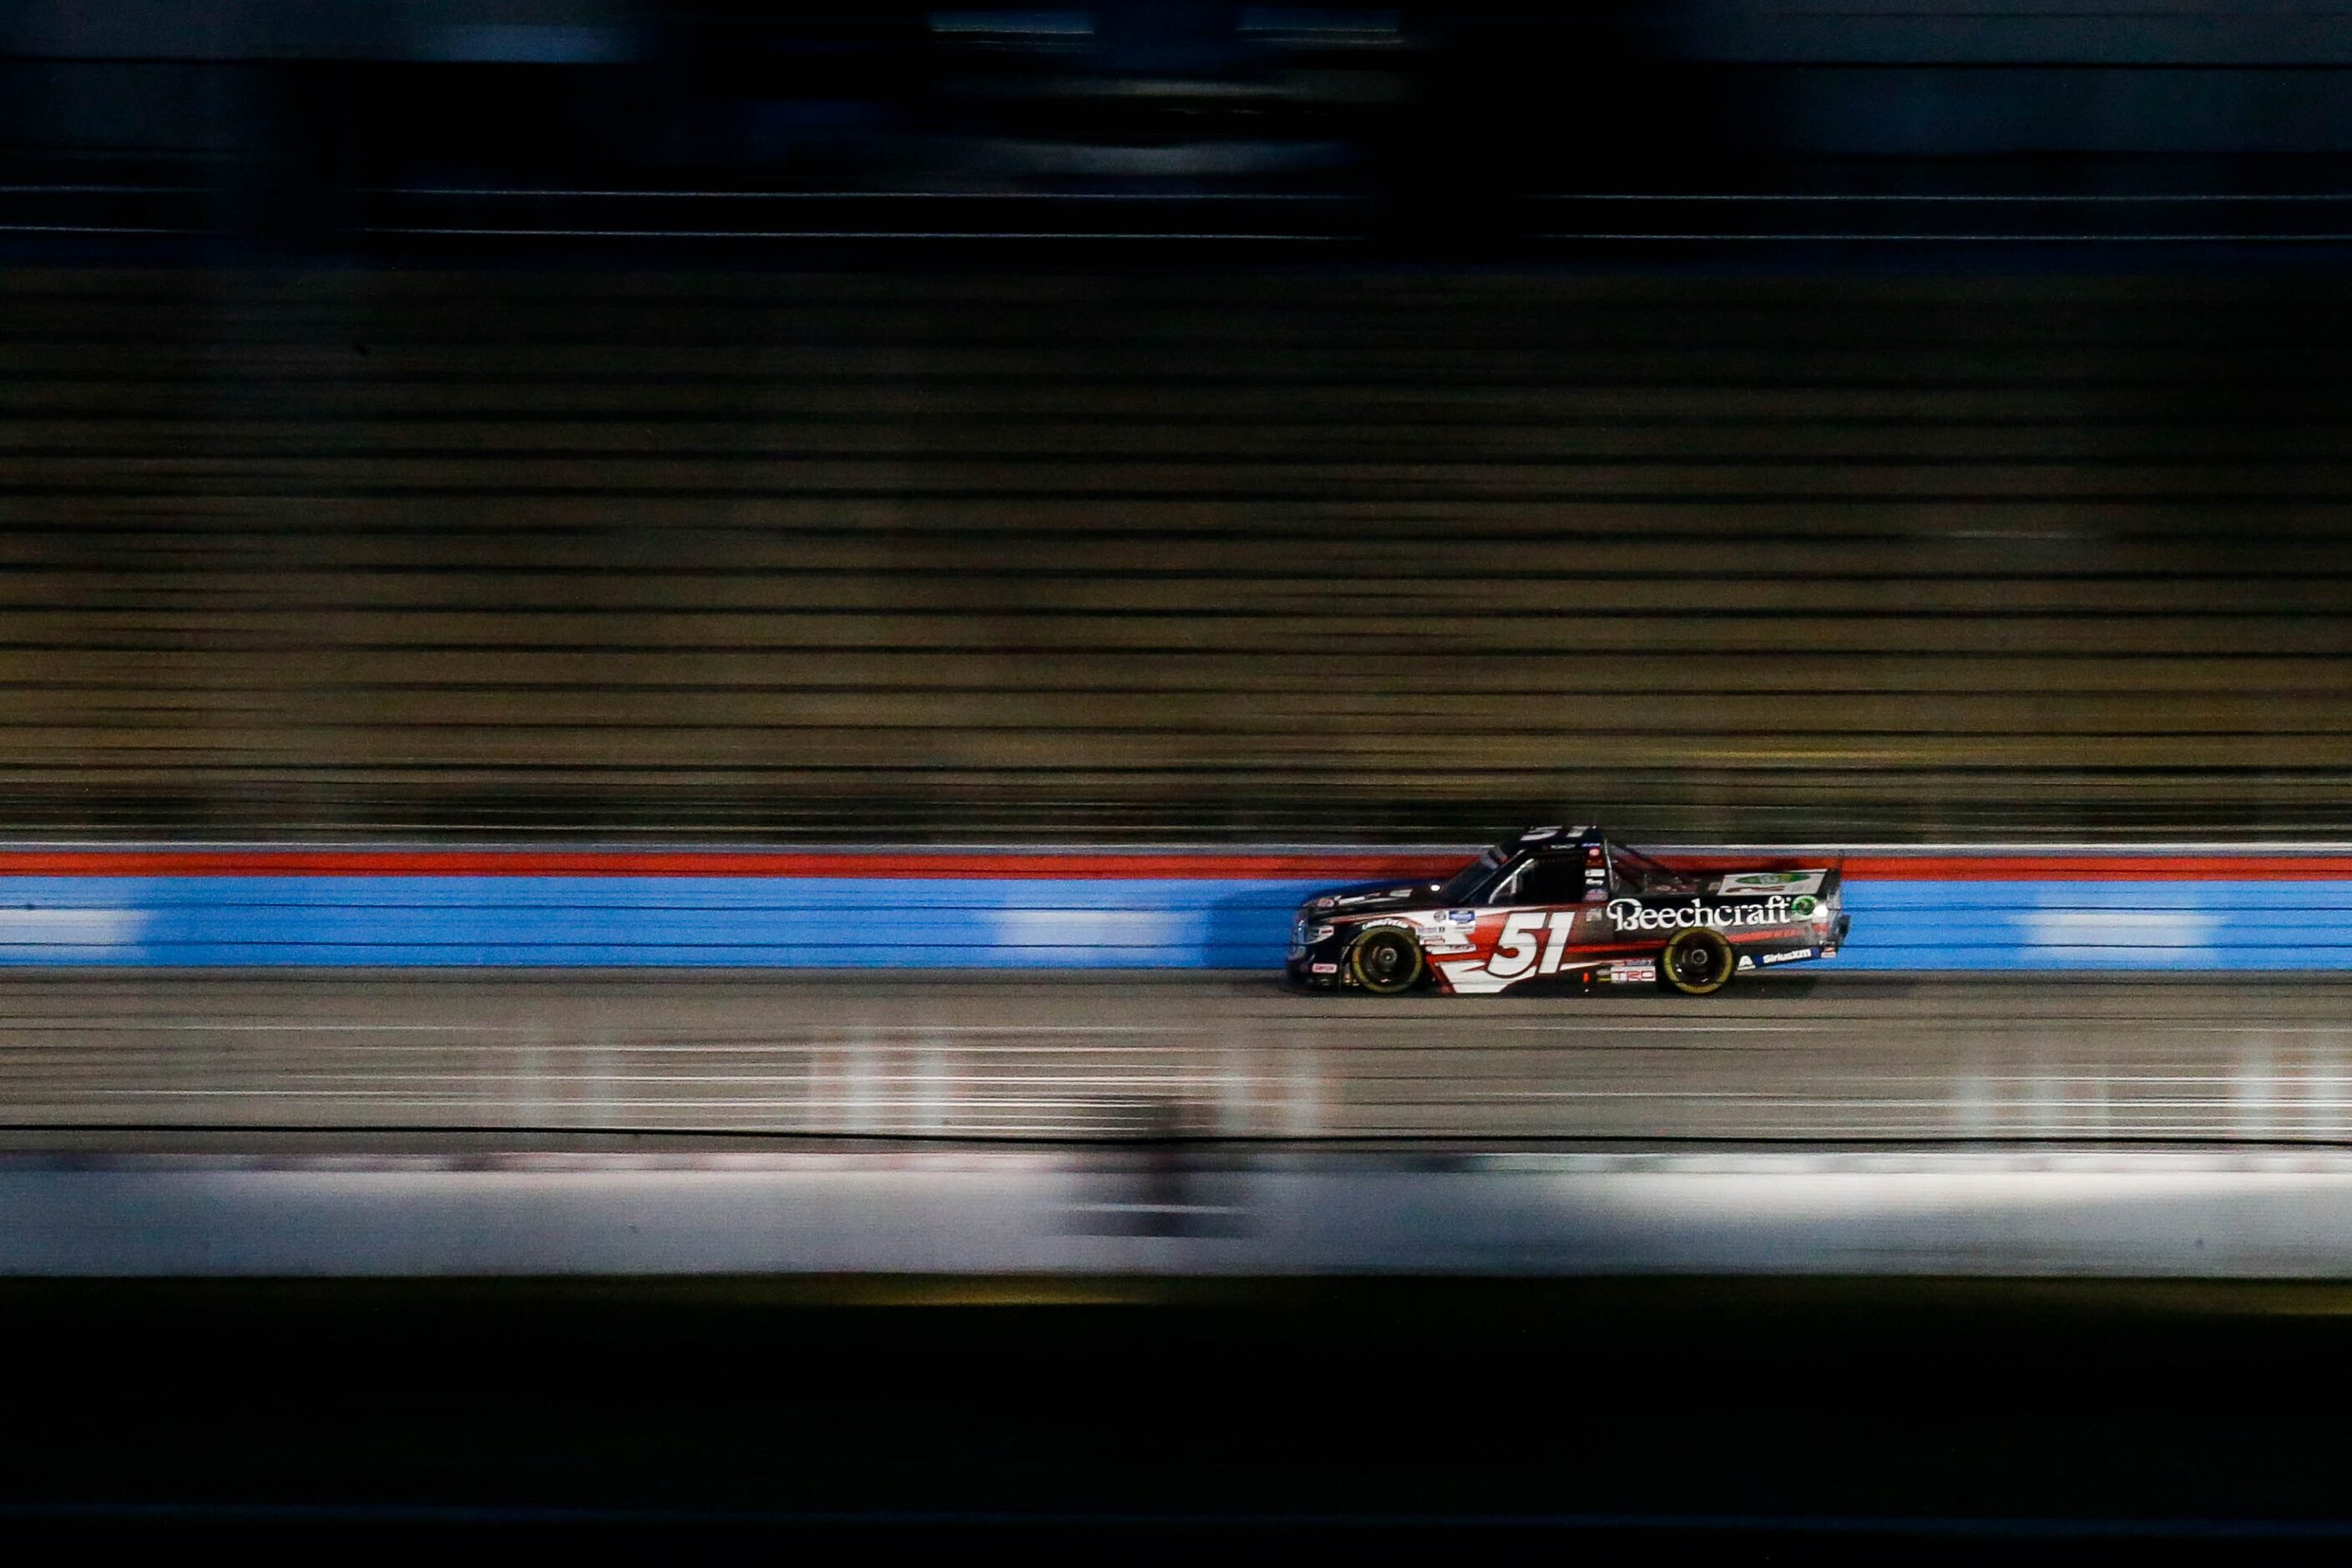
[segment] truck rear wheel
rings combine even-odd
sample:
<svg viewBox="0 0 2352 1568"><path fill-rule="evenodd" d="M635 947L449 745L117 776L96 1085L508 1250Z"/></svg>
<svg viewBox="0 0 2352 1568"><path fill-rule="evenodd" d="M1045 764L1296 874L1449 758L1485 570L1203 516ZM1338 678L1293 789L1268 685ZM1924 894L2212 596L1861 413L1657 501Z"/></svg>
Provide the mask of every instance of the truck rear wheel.
<svg viewBox="0 0 2352 1568"><path fill-rule="evenodd" d="M1736 968L1736 956L1730 943L1720 932L1709 927L1693 927L1679 931L1665 946L1659 963L1659 978L1664 986L1685 994L1696 995L1713 994L1728 983Z"/></svg>

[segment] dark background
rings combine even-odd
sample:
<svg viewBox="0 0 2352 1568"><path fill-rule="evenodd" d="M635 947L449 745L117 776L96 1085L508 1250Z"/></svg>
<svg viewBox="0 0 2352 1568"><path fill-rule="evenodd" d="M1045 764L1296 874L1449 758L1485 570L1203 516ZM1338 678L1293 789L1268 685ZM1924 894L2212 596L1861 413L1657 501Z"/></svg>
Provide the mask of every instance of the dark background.
<svg viewBox="0 0 2352 1568"><path fill-rule="evenodd" d="M2106 1548L2160 1562L2216 1550L2322 1551L2342 1537L2344 1290L2334 1285L1810 1279L1082 1281L933 1279L841 1281L17 1282L0 1289L0 1326L46 1357L16 1377L0 1450L0 1521L12 1536L436 1536L568 1533L600 1542L725 1533L970 1550L992 1542L1077 1550L1256 1546L1712 1552L1746 1561L2064 1558Z"/></svg>
<svg viewBox="0 0 2352 1568"><path fill-rule="evenodd" d="M23 0L0 9L0 837L1466 840L1572 813L1637 838L2341 837L2352 830L2352 587L2345 434L2352 402L2352 15L2221 0L1355 7L1114 3L1034 10L555 0ZM1148 1540L1515 1539L1867 1553L2313 1542L2341 1529L2343 1303L2332 1288L1851 1281L18 1283L0 1292L16 1360L0 1449L0 1527L30 1531L746 1529Z"/></svg>
<svg viewBox="0 0 2352 1568"><path fill-rule="evenodd" d="M2352 19L2273 8L2179 5L2100 15L2047 4L1823 12L1763 5L1356 9L1138 4L1035 12L593 3L84 5L45 0L0 21L0 831L24 836L1465 839L1570 811L1639 837L2326 837L2350 828L2344 452Z"/></svg>

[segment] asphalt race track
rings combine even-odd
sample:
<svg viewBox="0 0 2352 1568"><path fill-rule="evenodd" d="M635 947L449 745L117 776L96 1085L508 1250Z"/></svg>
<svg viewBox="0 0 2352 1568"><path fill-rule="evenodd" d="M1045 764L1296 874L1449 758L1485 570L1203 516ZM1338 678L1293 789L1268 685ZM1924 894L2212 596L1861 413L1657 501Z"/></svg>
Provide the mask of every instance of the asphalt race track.
<svg viewBox="0 0 2352 1568"><path fill-rule="evenodd" d="M1257 976L621 975L608 973L99 975L23 975L0 983L0 1100L12 1127L661 1130L947 1138L1160 1139L1181 1137L1585 1140L2336 1142L2352 1132L2352 984L2310 978L1964 980L1789 975L1705 1000L1661 996L1373 1000L1295 995Z"/></svg>

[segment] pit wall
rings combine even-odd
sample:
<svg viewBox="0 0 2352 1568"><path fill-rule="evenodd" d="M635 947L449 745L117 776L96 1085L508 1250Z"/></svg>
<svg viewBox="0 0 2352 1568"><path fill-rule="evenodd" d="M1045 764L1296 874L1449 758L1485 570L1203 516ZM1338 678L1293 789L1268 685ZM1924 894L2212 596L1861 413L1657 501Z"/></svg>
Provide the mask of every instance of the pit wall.
<svg viewBox="0 0 2352 1568"><path fill-rule="evenodd" d="M1437 878L1464 863L1471 851L892 851L824 852L28 848L0 851L0 965L161 967L330 966L688 966L789 968L1274 969L1281 961L1293 909L1319 888L1351 881ZM1836 968L1882 971L2352 970L2352 846L2272 850L1927 850L1713 849L1691 854L1692 864L1768 858L1786 865L1843 860L1853 935Z"/></svg>

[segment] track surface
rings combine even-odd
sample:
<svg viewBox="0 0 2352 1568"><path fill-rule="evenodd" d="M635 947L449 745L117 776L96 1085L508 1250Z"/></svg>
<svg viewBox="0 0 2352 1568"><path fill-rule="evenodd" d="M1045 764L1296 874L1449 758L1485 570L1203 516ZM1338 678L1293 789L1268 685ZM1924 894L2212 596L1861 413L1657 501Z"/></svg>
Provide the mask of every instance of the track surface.
<svg viewBox="0 0 2352 1568"><path fill-rule="evenodd" d="M979 977L567 974L335 975L22 975L0 985L0 1119L15 1126L738 1130L857 1135L1139 1137L2211 1139L2338 1141L2352 1136L2352 983L2100 979L2043 982L1790 978L1696 1002L1655 996L1366 1001L1292 995L1255 976Z"/></svg>

